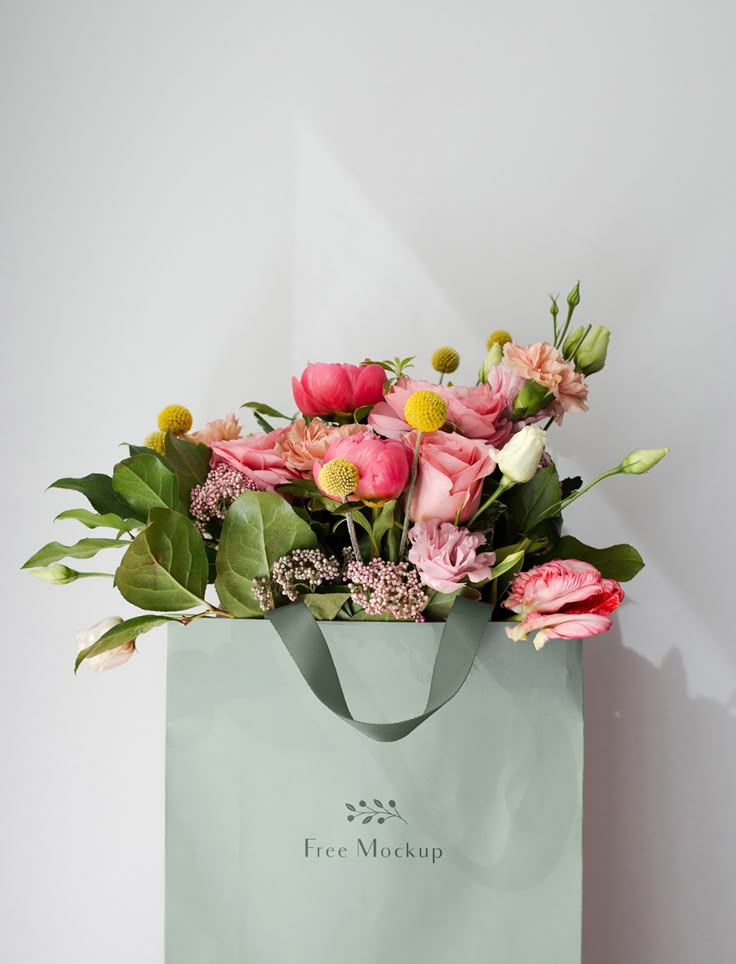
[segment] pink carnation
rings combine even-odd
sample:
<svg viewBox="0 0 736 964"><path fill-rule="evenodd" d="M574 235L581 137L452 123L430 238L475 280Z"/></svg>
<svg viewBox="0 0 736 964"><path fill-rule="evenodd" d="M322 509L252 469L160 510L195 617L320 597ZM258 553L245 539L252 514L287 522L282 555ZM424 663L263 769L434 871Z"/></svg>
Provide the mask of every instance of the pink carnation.
<svg viewBox="0 0 736 964"><path fill-rule="evenodd" d="M551 409L557 421L561 421L564 412L584 412L589 409L585 403L588 393L583 374L576 371L573 365L564 359L558 350L550 344L545 342L533 344L525 347L510 342L504 345L504 363L510 370L547 388L555 400Z"/></svg>
<svg viewBox="0 0 736 964"><path fill-rule="evenodd" d="M579 560L554 560L517 575L512 582L509 594L503 605L525 617L519 624L506 629L507 635L514 640L526 639L531 632L537 631L534 643L536 649L541 649L549 638L581 638L607 631L613 625L609 614L616 609L625 596L617 580L603 578L598 570L590 564Z"/></svg>
<svg viewBox="0 0 736 964"><path fill-rule="evenodd" d="M195 443L199 443L211 446L213 442L237 439L241 434L241 427L233 412L228 414L223 418L214 420L207 423L204 429L199 430L185 436L186 440Z"/></svg>
<svg viewBox="0 0 736 964"><path fill-rule="evenodd" d="M311 477L315 460L322 460L331 442L337 439L363 434L369 431L366 426L353 423L340 426L331 425L316 417L307 425L304 418L297 418L278 439L274 447L282 457L287 467L307 478Z"/></svg>
<svg viewBox="0 0 736 964"><path fill-rule="evenodd" d="M461 587L465 578L475 583L491 578L491 567L495 561L495 552L477 553L478 548L486 541L484 535L450 523L441 523L434 521L415 524L408 533L412 545L407 557L416 567L425 585L440 592L451 593Z"/></svg>
<svg viewBox="0 0 736 964"><path fill-rule="evenodd" d="M286 466L284 460L276 448L278 441L288 429L283 428L266 433L258 433L245 437L211 443L212 457L210 464L213 468L224 461L249 478L260 489L273 492L276 486L299 478L298 474Z"/></svg>

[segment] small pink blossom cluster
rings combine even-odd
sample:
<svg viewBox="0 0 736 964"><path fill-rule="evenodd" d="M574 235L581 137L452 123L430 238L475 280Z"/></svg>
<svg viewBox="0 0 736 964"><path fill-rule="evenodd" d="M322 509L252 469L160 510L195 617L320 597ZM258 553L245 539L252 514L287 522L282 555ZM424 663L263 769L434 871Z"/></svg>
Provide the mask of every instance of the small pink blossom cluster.
<svg viewBox="0 0 736 964"><path fill-rule="evenodd" d="M412 620L423 623L424 619L421 613L428 600L417 571L404 562L396 563L377 558L368 563L352 561L347 565L346 575L353 602L370 615L381 615L389 612L396 620Z"/></svg>
<svg viewBox="0 0 736 964"><path fill-rule="evenodd" d="M211 469L204 483L193 488L191 492L190 512L201 532L207 531L207 524L213 519L224 520L226 511L239 495L246 491L257 491L257 485L250 478L223 462Z"/></svg>
<svg viewBox="0 0 736 964"><path fill-rule="evenodd" d="M298 586L313 592L324 583L337 581L340 577L341 566L335 556L328 556L319 549L298 549L280 558L274 565L272 572L272 580L290 601L295 601L300 594Z"/></svg>

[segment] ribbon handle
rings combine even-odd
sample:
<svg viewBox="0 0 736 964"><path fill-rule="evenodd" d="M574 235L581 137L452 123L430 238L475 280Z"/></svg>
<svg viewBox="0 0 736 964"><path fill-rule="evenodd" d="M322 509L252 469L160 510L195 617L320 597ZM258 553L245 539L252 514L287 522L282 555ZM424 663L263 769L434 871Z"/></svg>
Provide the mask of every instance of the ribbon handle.
<svg viewBox="0 0 736 964"><path fill-rule="evenodd" d="M350 712L332 655L319 626L304 603L300 601L271 611L266 615L310 688L319 701L333 713L368 737L380 742L394 742L404 738L455 697L467 679L492 612L490 605L459 596L454 603L444 627L434 665L428 700L424 712L415 717L393 723L373 723L356 720Z"/></svg>

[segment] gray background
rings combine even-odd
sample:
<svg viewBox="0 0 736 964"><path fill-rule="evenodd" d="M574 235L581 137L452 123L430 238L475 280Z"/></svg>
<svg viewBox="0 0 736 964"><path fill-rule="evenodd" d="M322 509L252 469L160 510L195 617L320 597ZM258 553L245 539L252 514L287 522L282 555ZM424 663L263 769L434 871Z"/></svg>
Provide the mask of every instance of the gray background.
<svg viewBox="0 0 736 964"><path fill-rule="evenodd" d="M57 590L16 571L28 554L53 537L73 542L75 524L49 520L75 499L43 488L55 477L109 469L123 441L141 441L163 403L184 401L202 422L253 398L289 406L289 376L307 362L429 352L440 343L456 344L473 373L489 329L508 326L521 342L546 335L546 293L583 281L581 320L607 323L615 332L608 369L591 382L590 414L569 418L552 443L563 464L589 477L635 447L671 445L671 457L648 477L611 479L568 513L568 526L593 544L630 539L648 560L610 636L587 642L585 964L720 964L736 956L732 909L736 881L734 697L732 521L725 517L735 468L730 424L734 353L733 6L725 2L468 2L141 2L5 0L0 26L2 104L0 302L3 331L3 644L0 653L0 958L8 964L162 962L164 637L146 637L134 662L101 678L71 672L74 630L126 609L108 587L87 581Z"/></svg>

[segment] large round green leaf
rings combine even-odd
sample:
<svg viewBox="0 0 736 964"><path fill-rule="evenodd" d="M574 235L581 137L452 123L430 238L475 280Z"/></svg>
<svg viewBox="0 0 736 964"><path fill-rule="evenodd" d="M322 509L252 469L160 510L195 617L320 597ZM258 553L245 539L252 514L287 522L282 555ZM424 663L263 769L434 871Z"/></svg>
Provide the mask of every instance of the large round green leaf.
<svg viewBox="0 0 736 964"><path fill-rule="evenodd" d="M150 512L151 523L133 540L116 573L116 584L124 598L136 606L156 612L170 612L189 609L202 603L207 583L208 566L203 539L196 527L183 515L169 509L153 508Z"/></svg>
<svg viewBox="0 0 736 964"><path fill-rule="evenodd" d="M269 576L275 561L297 548L314 548L317 544L316 537L307 523L303 521L282 497L273 493L248 491L239 496L227 512L217 555L217 577L215 585L222 607L237 617L261 616L262 611L250 588L253 578Z"/></svg>
<svg viewBox="0 0 736 964"><path fill-rule="evenodd" d="M177 476L155 454L141 454L125 460L116 465L113 473L112 484L115 491L121 497L145 520L150 509L157 507L164 507L176 510L185 510L180 500Z"/></svg>

